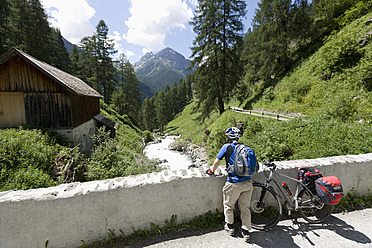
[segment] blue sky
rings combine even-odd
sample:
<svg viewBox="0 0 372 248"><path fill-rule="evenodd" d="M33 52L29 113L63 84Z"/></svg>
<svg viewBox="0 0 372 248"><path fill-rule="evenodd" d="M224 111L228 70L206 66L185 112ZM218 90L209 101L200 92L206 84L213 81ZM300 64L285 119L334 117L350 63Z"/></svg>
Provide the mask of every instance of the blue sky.
<svg viewBox="0 0 372 248"><path fill-rule="evenodd" d="M109 29L109 35L115 40L115 44L118 54L122 53L126 55L131 63L135 63L146 53L150 51L155 53L160 50L166 47L170 47L188 58L192 55L190 48L195 37L191 27L188 23L191 19L197 3L197 0L40 0L46 9L49 17L49 21L53 26L58 27L65 38L74 44L78 44L81 38L92 35L99 21L104 20ZM243 20L246 31L250 25L251 20L257 7L257 0L247 0L247 15Z"/></svg>

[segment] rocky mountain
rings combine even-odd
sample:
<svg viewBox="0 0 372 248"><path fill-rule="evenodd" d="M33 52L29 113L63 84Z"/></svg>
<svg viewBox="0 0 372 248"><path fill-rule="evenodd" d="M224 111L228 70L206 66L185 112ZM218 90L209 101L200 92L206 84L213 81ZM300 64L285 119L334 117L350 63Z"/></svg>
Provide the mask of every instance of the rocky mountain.
<svg viewBox="0 0 372 248"><path fill-rule="evenodd" d="M65 48L67 49L68 53L71 53L73 45L73 44L63 37L62 38L62 39L64 43Z"/></svg>
<svg viewBox="0 0 372 248"><path fill-rule="evenodd" d="M134 68L137 76L140 82L148 86L155 92L157 92L166 87L166 85L172 86L174 82L178 82L180 78L186 78L187 74L193 72L187 69L191 64L189 60L179 53L170 48L166 48L155 54L151 52L144 55L139 61L134 64Z"/></svg>

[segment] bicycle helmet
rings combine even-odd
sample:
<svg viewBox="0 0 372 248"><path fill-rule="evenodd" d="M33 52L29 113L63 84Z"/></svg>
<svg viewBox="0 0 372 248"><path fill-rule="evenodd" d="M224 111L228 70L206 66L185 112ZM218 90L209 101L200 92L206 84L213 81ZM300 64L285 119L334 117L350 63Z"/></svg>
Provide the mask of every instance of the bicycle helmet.
<svg viewBox="0 0 372 248"><path fill-rule="evenodd" d="M241 132L239 128L235 127L230 127L225 131L225 135L231 140L238 140L241 136Z"/></svg>

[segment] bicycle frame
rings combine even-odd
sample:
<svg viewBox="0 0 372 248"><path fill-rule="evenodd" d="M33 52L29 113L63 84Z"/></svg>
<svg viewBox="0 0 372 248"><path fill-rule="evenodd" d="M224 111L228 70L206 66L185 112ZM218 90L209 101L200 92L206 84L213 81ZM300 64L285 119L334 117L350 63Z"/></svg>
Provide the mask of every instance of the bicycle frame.
<svg viewBox="0 0 372 248"><path fill-rule="evenodd" d="M294 210L294 211L298 211L298 200L299 200L298 196L301 190L305 189L310 193L313 198L313 194L306 186L303 182L294 178L283 174L278 172L276 172L276 166L273 168L269 168L270 172L269 176L267 176L265 183L265 185L269 185L273 181L280 192L279 197L284 196L284 197L289 205L287 207L289 211ZM297 183L297 185L295 193L290 196L287 193L283 188L280 183L279 176L284 177ZM277 191L274 188L275 192Z"/></svg>

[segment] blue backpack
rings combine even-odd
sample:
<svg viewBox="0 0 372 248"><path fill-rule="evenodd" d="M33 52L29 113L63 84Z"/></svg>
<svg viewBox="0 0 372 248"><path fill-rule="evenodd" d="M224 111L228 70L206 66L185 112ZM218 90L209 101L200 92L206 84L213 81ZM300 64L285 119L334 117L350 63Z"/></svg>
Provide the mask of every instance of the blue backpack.
<svg viewBox="0 0 372 248"><path fill-rule="evenodd" d="M235 175L242 176L249 176L253 174L259 170L259 165L256 158L254 151L248 146L244 144L238 143L237 143L235 147L235 149L234 164L228 166L227 171L229 173L234 173Z"/></svg>

